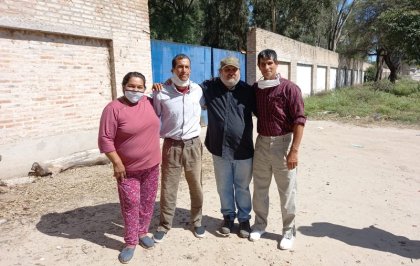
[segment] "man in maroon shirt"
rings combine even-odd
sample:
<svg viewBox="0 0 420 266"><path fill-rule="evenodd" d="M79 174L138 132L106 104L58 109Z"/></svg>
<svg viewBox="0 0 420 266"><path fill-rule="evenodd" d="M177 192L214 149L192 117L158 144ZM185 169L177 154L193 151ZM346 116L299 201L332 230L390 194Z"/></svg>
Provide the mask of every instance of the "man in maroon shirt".
<svg viewBox="0 0 420 266"><path fill-rule="evenodd" d="M282 78L276 72L278 65L276 51L267 48L258 54L258 66L264 78L253 85L256 92L256 107L258 115L257 127L258 135L255 147L253 170L254 183L253 204L255 215L255 223L249 238L252 242L258 240L266 231L269 206L269 188L273 174L280 195L283 229L283 235L280 245L280 249L288 249L292 248L295 235L295 213L296 177L298 162L298 152L306 119L304 115L304 105L300 88L292 82Z"/></svg>

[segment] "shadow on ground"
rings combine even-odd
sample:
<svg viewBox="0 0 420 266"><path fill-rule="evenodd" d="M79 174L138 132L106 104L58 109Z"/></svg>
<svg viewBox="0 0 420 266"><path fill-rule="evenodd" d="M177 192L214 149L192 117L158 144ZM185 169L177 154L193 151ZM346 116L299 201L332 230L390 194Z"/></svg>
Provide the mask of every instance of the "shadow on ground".
<svg viewBox="0 0 420 266"><path fill-rule="evenodd" d="M372 225L367 228L357 229L329 223L322 222L318 223L313 223L312 226L302 226L297 229L304 235L316 237L329 237L343 242L349 245L391 253L404 257L414 259L420 259L420 241L416 240L411 240L406 237L396 235L378 228Z"/></svg>
<svg viewBox="0 0 420 266"><path fill-rule="evenodd" d="M123 222L121 215L120 207L119 203L108 203L92 206L88 206L79 208L61 213L50 213L42 216L36 227L39 231L47 235L71 239L83 239L98 245L112 249L119 250L123 247L123 242L115 239L111 235L117 236L122 238L124 233ZM191 231L192 227L189 221L190 211L182 208L177 208L175 214L173 224L173 228L183 228ZM206 227L206 231L217 236L217 230L222 220L207 216L203 216L203 220L202 224ZM149 230L152 234L156 229L159 223L159 202L155 202L154 212Z"/></svg>

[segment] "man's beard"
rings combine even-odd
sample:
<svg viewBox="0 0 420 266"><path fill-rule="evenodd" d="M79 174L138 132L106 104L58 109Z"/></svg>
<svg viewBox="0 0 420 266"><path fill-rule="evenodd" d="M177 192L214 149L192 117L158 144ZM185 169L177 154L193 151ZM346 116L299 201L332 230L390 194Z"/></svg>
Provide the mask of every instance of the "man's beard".
<svg viewBox="0 0 420 266"><path fill-rule="evenodd" d="M220 76L220 78L222 82L226 87L230 89L231 88L235 86L240 80L240 75L236 75L238 76L235 78L225 79L224 77Z"/></svg>

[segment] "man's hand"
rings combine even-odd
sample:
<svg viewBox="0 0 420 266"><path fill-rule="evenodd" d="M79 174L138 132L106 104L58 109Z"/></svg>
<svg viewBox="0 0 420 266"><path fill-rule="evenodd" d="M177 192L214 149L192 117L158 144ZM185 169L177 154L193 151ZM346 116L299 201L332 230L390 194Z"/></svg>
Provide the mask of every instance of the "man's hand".
<svg viewBox="0 0 420 266"><path fill-rule="evenodd" d="M162 90L163 89L163 85L172 85L172 81L171 79L167 79L164 84L160 83L154 83L152 87L152 91L158 91L158 92Z"/></svg>
<svg viewBox="0 0 420 266"><path fill-rule="evenodd" d="M152 87L152 91L156 91L158 92L162 90L163 88L163 84L161 83L154 83Z"/></svg>
<svg viewBox="0 0 420 266"><path fill-rule="evenodd" d="M298 166L298 151L295 149L291 149L286 157L288 170L292 170Z"/></svg>

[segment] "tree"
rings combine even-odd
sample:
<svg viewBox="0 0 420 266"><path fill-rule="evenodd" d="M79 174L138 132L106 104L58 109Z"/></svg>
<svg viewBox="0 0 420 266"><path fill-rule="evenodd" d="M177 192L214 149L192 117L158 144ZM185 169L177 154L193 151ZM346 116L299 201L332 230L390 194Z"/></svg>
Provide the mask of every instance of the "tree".
<svg viewBox="0 0 420 266"><path fill-rule="evenodd" d="M360 3L355 10L351 25L354 28L350 28L348 38L342 48L347 54L355 55L356 54L370 55L374 54L377 58L377 67L376 80L380 80L382 69L383 62L389 67L391 73L389 78L393 83L397 79L397 75L400 69L402 60L420 60L418 44L419 43L420 25L419 7L420 3L409 0L401 0L397 1L389 0L360 0Z"/></svg>
<svg viewBox="0 0 420 266"><path fill-rule="evenodd" d="M200 10L199 1L195 0L149 0L148 2L149 6L151 38L155 39L180 42L187 43L196 44L200 43L202 36L202 11Z"/></svg>
<svg viewBox="0 0 420 266"><path fill-rule="evenodd" d="M312 45L328 48L329 44L329 35L333 39L332 44L336 44L340 38L341 30L346 21L346 17L351 10L350 6L353 4L346 0L323 0L319 1L311 0L251 0L252 12L253 16L251 22L253 25ZM342 11L336 10L343 5ZM341 19L336 19L339 14L341 15ZM333 27L336 27L335 31Z"/></svg>
<svg viewBox="0 0 420 266"><path fill-rule="evenodd" d="M338 0L340 1L335 1L335 5L331 5L330 10L330 22L327 29L328 33L328 49L332 51L336 51L337 45L340 40L341 34L342 36L342 31L350 14L358 0Z"/></svg>
<svg viewBox="0 0 420 266"><path fill-rule="evenodd" d="M248 5L248 1L244 0L233 0L229 1L219 0L209 0L205 1L202 1L201 8L204 13L203 38L201 44L219 48L235 50L241 50L246 49L246 39L248 27L248 20L249 14Z"/></svg>

